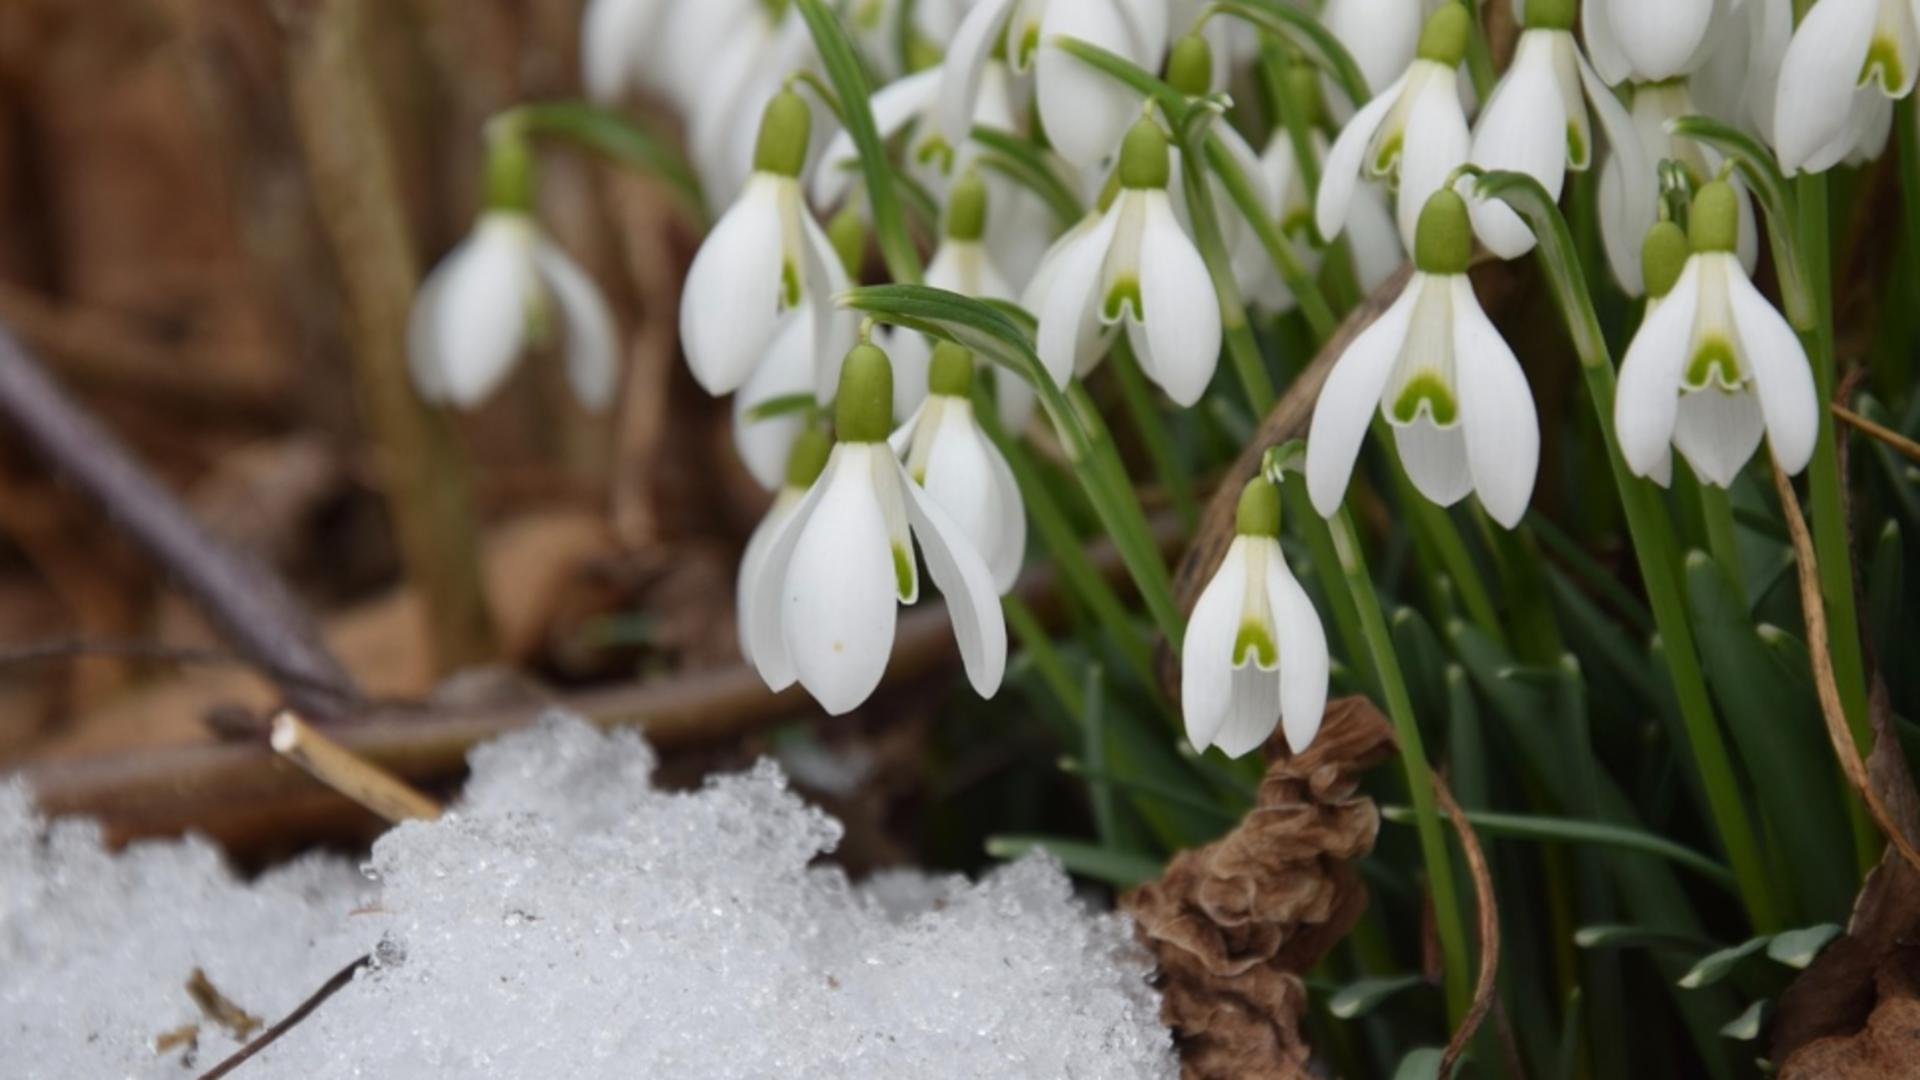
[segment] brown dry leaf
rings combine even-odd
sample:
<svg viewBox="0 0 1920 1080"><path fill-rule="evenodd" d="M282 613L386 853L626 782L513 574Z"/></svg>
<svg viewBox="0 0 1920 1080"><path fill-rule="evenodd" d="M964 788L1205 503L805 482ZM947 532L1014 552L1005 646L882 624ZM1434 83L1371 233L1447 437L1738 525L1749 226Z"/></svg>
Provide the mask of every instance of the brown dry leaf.
<svg viewBox="0 0 1920 1080"><path fill-rule="evenodd" d="M1178 854L1161 877L1125 895L1120 903L1136 920L1139 935L1157 956L1163 997L1162 1018L1177 1032L1187 1080L1297 1080L1307 1077L1310 1052L1300 1027L1308 1004L1301 973L1311 968L1359 920L1367 895L1352 862L1372 850L1379 824L1377 807L1357 790L1359 775L1397 750L1388 721L1369 700L1356 696L1331 703L1316 741L1301 754L1288 756L1280 736L1268 745L1272 763L1257 793L1256 806L1236 829L1210 845Z"/></svg>
<svg viewBox="0 0 1920 1080"><path fill-rule="evenodd" d="M1913 1076L1920 1065L1920 951L1903 946L1881 964L1874 988L1879 998L1863 1029L1854 1035L1825 1037L1808 1044L1787 1061L1780 1074L1782 1080L1890 1080Z"/></svg>

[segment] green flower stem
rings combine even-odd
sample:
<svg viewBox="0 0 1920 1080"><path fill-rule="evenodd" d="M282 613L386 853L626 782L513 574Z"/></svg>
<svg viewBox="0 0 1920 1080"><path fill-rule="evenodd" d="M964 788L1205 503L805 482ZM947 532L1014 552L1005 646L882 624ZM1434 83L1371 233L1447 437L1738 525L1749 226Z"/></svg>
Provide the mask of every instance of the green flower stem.
<svg viewBox="0 0 1920 1080"><path fill-rule="evenodd" d="M1118 594L1092 564L1064 509L1059 504L1032 456L1021 443L1008 438L1000 427L993 403L983 397L984 388L977 386L975 413L988 436L1001 451L1015 477L1032 526L1060 572L1068 589L1082 602L1106 631L1130 672L1147 686L1157 686L1149 644ZM1079 708L1072 708L1073 715L1080 715Z"/></svg>
<svg viewBox="0 0 1920 1080"><path fill-rule="evenodd" d="M1466 61L1469 77L1475 92L1475 97L1482 107L1489 101L1495 82L1490 46L1480 17L1478 0L1461 0L1473 15L1467 43Z"/></svg>
<svg viewBox="0 0 1920 1080"><path fill-rule="evenodd" d="M1443 571L1451 578L1474 626L1503 647L1507 648L1507 637L1480 570L1474 562L1456 525L1445 509L1430 502L1414 487L1396 453L1389 450L1387 457L1396 499L1423 546L1437 557L1440 566L1432 568ZM1372 425L1374 438L1384 446L1393 447L1393 438L1388 424L1376 414Z"/></svg>
<svg viewBox="0 0 1920 1080"><path fill-rule="evenodd" d="M571 142L615 162L655 176L667 183L705 225L708 211L698 178L683 158L669 144L636 125L617 112L580 101L557 101L518 105L496 115L488 125L490 141L499 136L551 137Z"/></svg>
<svg viewBox="0 0 1920 1080"><path fill-rule="evenodd" d="M1161 481L1167 491L1176 515L1189 533L1194 530L1198 520L1198 509L1191 479L1177 457L1170 432L1155 405L1148 382L1126 338L1123 334L1117 339L1110 356L1110 363L1119 385L1124 404Z"/></svg>
<svg viewBox="0 0 1920 1080"><path fill-rule="evenodd" d="M1316 197L1322 169L1312 142L1312 119L1297 99L1288 76L1289 61L1285 49L1271 39L1262 47L1259 65L1260 75L1291 142L1297 167L1301 172L1309 201Z"/></svg>
<svg viewBox="0 0 1920 1080"><path fill-rule="evenodd" d="M1706 799L1753 928L1763 934L1781 927L1757 842L1707 690L1678 575L1677 554L1668 521L1650 482L1632 475L1620 452L1614 424L1615 370L1563 217L1537 181L1517 173L1488 173L1480 179L1480 194L1501 196L1532 225L1539 242L1539 255L1572 338L1602 435L1672 679L1689 745Z"/></svg>
<svg viewBox="0 0 1920 1080"><path fill-rule="evenodd" d="M846 32L826 0L794 0L806 24L842 107L844 122L859 153L878 245L889 272L896 282L912 284L921 281L923 268L918 250L908 232L894 173L870 109L871 91L862 65Z"/></svg>
<svg viewBox="0 0 1920 1080"><path fill-rule="evenodd" d="M1207 164L1219 178L1296 300L1316 342L1324 342L1336 329L1337 321L1326 299L1275 221L1268 217L1243 169L1216 136L1209 137L1206 147Z"/></svg>
<svg viewBox="0 0 1920 1080"><path fill-rule="evenodd" d="M1197 246L1207 268L1218 299L1223 333L1230 358L1256 417L1264 417L1276 401L1276 392L1248 322L1228 251L1216 215L1202 162L1205 146L1197 147L1190 142L1182 147L1180 163L1187 206ZM1201 132L1197 137L1212 142L1211 132Z"/></svg>
<svg viewBox="0 0 1920 1080"><path fill-rule="evenodd" d="M1434 797L1433 776L1397 654L1349 512L1344 509L1329 522L1311 514L1320 529L1326 530L1359 617L1395 731L1428 879L1443 960L1444 981L1450 1020L1457 1024L1467 1013L1472 1000L1471 974L1466 932L1443 825Z"/></svg>
<svg viewBox="0 0 1920 1080"><path fill-rule="evenodd" d="M1077 378L1068 385L1068 402L1089 434L1088 448L1092 473L1099 478L1098 490L1090 486L1088 492L1132 574L1146 607L1177 657L1184 639L1185 622L1173 594L1171 580L1137 496L1098 410Z"/></svg>
<svg viewBox="0 0 1920 1080"><path fill-rule="evenodd" d="M973 140L991 152L979 158L981 163L996 169L1033 191L1049 204L1061 228L1069 228L1084 216L1085 210L1080 199L1059 175L1043 150L1030 140L995 128L975 125L971 134Z"/></svg>
<svg viewBox="0 0 1920 1080"><path fill-rule="evenodd" d="M1035 670L1069 715L1077 718L1083 715L1085 702L1081 688L1073 679L1052 638L1031 608L1015 593L1010 593L1002 598L1003 611L1009 627L1031 659Z"/></svg>
<svg viewBox="0 0 1920 1080"><path fill-rule="evenodd" d="M1734 587L1740 595L1742 603L1746 602L1744 581L1740 566L1733 514L1728 490L1702 481L1697 484L1699 504L1711 554L1728 572Z"/></svg>
<svg viewBox="0 0 1920 1080"><path fill-rule="evenodd" d="M1324 589L1325 597L1344 653L1362 689L1378 697L1380 681L1354 596L1343 584L1340 574L1340 560L1329 529L1313 507L1301 484L1285 484L1282 488L1286 521L1294 523L1297 534L1306 542L1313 567Z"/></svg>

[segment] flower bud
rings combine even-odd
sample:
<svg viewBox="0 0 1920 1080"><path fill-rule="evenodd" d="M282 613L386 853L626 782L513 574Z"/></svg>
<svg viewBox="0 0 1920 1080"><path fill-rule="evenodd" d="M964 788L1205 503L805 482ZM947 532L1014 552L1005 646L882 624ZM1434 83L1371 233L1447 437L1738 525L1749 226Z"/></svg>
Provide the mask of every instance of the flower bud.
<svg viewBox="0 0 1920 1080"><path fill-rule="evenodd" d="M836 426L839 440L850 443L873 443L885 441L890 431L892 417L893 377L890 361L884 351L871 344L860 344L848 352L841 369L836 400Z"/></svg>
<svg viewBox="0 0 1920 1080"><path fill-rule="evenodd" d="M1201 35L1190 33L1175 41L1169 56L1166 81L1175 89L1189 96L1202 96L1211 89L1213 60L1209 43Z"/></svg>
<svg viewBox="0 0 1920 1080"><path fill-rule="evenodd" d="M1703 185L1695 195L1689 217L1689 237L1693 252L1732 252L1737 248L1738 212L1737 197L1729 184L1719 179Z"/></svg>
<svg viewBox="0 0 1920 1080"><path fill-rule="evenodd" d="M954 186L949 197L947 210L946 233L948 238L961 241L979 241L984 234L988 200L988 190L983 180L975 171L969 170Z"/></svg>
<svg viewBox="0 0 1920 1080"><path fill-rule="evenodd" d="M1681 274L1691 254L1688 239L1678 225L1668 219L1656 223L1648 232L1644 240L1641 254L1643 278L1648 296L1655 299L1664 298L1671 290Z"/></svg>
<svg viewBox="0 0 1920 1080"><path fill-rule="evenodd" d="M782 89L768 103L763 113L757 138L754 162L754 170L789 177L798 177L804 167L811 133L811 114L804 100L792 89Z"/></svg>
<svg viewBox="0 0 1920 1080"><path fill-rule="evenodd" d="M1130 189L1165 189L1170 177L1170 161L1167 137L1150 117L1143 117L1128 131L1122 146L1118 171L1121 186Z"/></svg>
<svg viewBox="0 0 1920 1080"><path fill-rule="evenodd" d="M1427 274L1449 275L1465 273L1471 259L1472 233L1465 201L1455 191L1442 187L1429 197L1420 214L1416 230L1414 260L1416 269Z"/></svg>
<svg viewBox="0 0 1920 1080"><path fill-rule="evenodd" d="M799 433L789 451L785 476L785 486L805 490L810 488L823 471L832 447L832 438L819 426L808 426Z"/></svg>
<svg viewBox="0 0 1920 1080"><path fill-rule="evenodd" d="M1418 41L1417 58L1439 63L1449 68L1456 67L1464 57L1472 27L1472 16L1464 4L1450 0L1446 0L1425 21Z"/></svg>
<svg viewBox="0 0 1920 1080"><path fill-rule="evenodd" d="M929 390L931 394L965 398L970 396L974 373L974 361L971 351L950 341L939 341L933 350L930 363Z"/></svg>
<svg viewBox="0 0 1920 1080"><path fill-rule="evenodd" d="M828 223L825 231L838 259L850 278L858 279L865 258L868 235L866 224L857 209L850 205L842 208Z"/></svg>
<svg viewBox="0 0 1920 1080"><path fill-rule="evenodd" d="M1247 536L1278 537L1280 529L1281 504L1278 486L1263 475L1257 475L1245 485L1238 501L1236 515L1236 535Z"/></svg>

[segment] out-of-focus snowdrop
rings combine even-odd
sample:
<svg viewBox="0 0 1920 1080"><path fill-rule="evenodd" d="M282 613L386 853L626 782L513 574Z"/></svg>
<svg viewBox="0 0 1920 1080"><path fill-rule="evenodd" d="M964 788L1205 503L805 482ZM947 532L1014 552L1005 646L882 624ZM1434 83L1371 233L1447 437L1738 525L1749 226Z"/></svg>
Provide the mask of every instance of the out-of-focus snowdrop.
<svg viewBox="0 0 1920 1080"><path fill-rule="evenodd" d="M730 202L756 168L753 120L795 71L817 67L813 44L804 21L786 0L763 0L735 13L691 71L674 77L690 89L682 108L688 118L688 147L712 206ZM706 0L690 3L680 5L691 10L705 7ZM712 34L704 21L699 24L701 34ZM700 17L689 14L681 17L690 21Z"/></svg>
<svg viewBox="0 0 1920 1080"><path fill-rule="evenodd" d="M1344 125L1327 158L1316 202L1316 219L1321 235L1330 241L1348 224L1355 188L1367 178L1388 179L1396 185L1396 219L1404 246L1413 247L1416 226L1428 196L1443 185L1456 168L1467 160L1470 136L1458 89L1457 74L1471 30L1471 16L1463 5L1447 1L1428 17L1421 31L1415 60Z"/></svg>
<svg viewBox="0 0 1920 1080"><path fill-rule="evenodd" d="M680 310L681 343L696 380L713 395L739 390L767 355L783 314L807 305L811 310L815 383L823 399L830 396L838 375L834 365L853 338L854 316L833 306L833 298L850 284L830 239L808 211L798 178L805 161L811 121L807 105L791 90L781 90L767 105L759 129L753 174L737 200L711 230L689 269Z"/></svg>
<svg viewBox="0 0 1920 1080"><path fill-rule="evenodd" d="M974 298L1012 301L1016 293L983 241L992 205L987 184L978 173L969 172L955 186L948 203L944 238L926 268L924 284ZM895 417L910 417L927 397L930 366L935 350L926 337L913 330L895 330L887 344L894 365ZM1032 415L1036 401L1034 388L1009 373L996 373L994 384L999 422L1010 432L1023 431Z"/></svg>
<svg viewBox="0 0 1920 1080"><path fill-rule="evenodd" d="M1638 81L1662 81L1691 71L1700 66L1719 44L1711 32L1718 27L1722 35L1731 27L1726 12L1739 4L1723 0L1585 0L1580 22L1593 66L1609 85L1632 79Z"/></svg>
<svg viewBox="0 0 1920 1080"><path fill-rule="evenodd" d="M1511 64L1500 79L1476 125L1468 159L1485 168L1512 170L1531 175L1557 200L1569 170L1584 171L1592 164L1595 120L1607 140L1616 166L1615 198L1628 221L1651 224L1655 198L1655 173L1627 112L1599 78L1580 51L1571 31L1575 14L1572 0L1525 0L1524 28ZM1503 258L1517 258L1533 248L1535 239L1530 229L1505 202L1496 198L1476 201L1472 210L1475 229L1488 250Z"/></svg>
<svg viewBox="0 0 1920 1080"><path fill-rule="evenodd" d="M1310 745L1319 730L1327 699L1330 662L1323 626L1311 601L1291 573L1279 542L1280 502L1277 486L1258 476L1244 487L1237 509L1236 534L1222 562L1196 602L1182 645L1182 708L1188 739L1198 751L1214 745L1230 757L1239 757L1264 745L1277 725L1283 724L1288 746L1296 755Z"/></svg>
<svg viewBox="0 0 1920 1080"><path fill-rule="evenodd" d="M1426 0L1328 0L1319 16L1324 27L1345 47L1365 78L1368 87L1376 92L1393 84L1414 62L1423 24L1434 5ZM1350 102L1337 82L1327 75L1322 78L1330 113L1342 124L1365 102Z"/></svg>
<svg viewBox="0 0 1920 1080"><path fill-rule="evenodd" d="M1775 96L1773 138L1781 166L1787 173L1823 171L1869 148L1875 151L1886 141L1881 129L1890 123L1889 102L1909 95L1920 72L1920 15L1907 0L1821 0L1808 11L1793 34L1781 65Z"/></svg>
<svg viewBox="0 0 1920 1080"><path fill-rule="evenodd" d="M807 409L789 409L774 415L760 416L761 408L783 400L816 393L813 311L805 306L783 314L766 354L732 400L732 434L736 451L750 474L763 488L774 489L786 471L786 463L792 444L807 425Z"/></svg>
<svg viewBox="0 0 1920 1080"><path fill-rule="evenodd" d="M930 66L937 61L946 42L950 41L971 0L965 0L855 0L844 6L847 21L881 78L890 80ZM903 28L901 18L910 12L911 24Z"/></svg>
<svg viewBox="0 0 1920 1080"><path fill-rule="evenodd" d="M557 327L564 345L569 382L580 401L591 408L604 408L611 399L617 375L617 344L613 319L598 288L527 212L497 208L482 214L472 231L424 280L409 316L409 366L417 390L425 400L466 408L476 407L499 386L528 347L544 344Z"/></svg>
<svg viewBox="0 0 1920 1080"><path fill-rule="evenodd" d="M1051 45L1059 38L1076 38L1111 51L1150 71L1158 71L1168 43L1168 0L978 0L957 29L945 60L940 92L942 125L950 141L958 142L970 121L987 66L997 50L1017 74L1034 73L1037 108L1052 145L1068 161L1082 169L1099 164L1115 151L1140 107L1140 96L1123 84Z"/></svg>
<svg viewBox="0 0 1920 1080"><path fill-rule="evenodd" d="M1798 474L1810 460L1819 426L1819 406L1808 358L1791 327L1749 280L1734 252L1738 198L1727 183L1714 181L1699 189L1689 217L1690 253L1676 276L1672 268L1682 254L1669 244L1657 251L1662 263L1650 259L1645 271L1652 287L1674 282L1646 317L1622 360L1613 416L1622 456L1635 474L1664 481L1670 468L1670 448L1677 448L1704 482L1727 488L1766 435L1783 470Z"/></svg>
<svg viewBox="0 0 1920 1080"><path fill-rule="evenodd" d="M746 623L750 657L765 681L776 692L798 681L831 715L847 712L869 697L883 676L894 641L898 605L919 599L919 574L913 551L916 540L935 584L942 590L969 681L981 696L993 696L1005 673L1006 631L992 574L967 534L909 473L888 444L892 398L890 364L880 348L862 343L843 359L836 398L837 439L820 475L766 545L751 585Z"/></svg>
<svg viewBox="0 0 1920 1080"><path fill-rule="evenodd" d="M1479 305L1466 272L1471 250L1471 229L1464 199L1447 188L1432 194L1420 218L1413 273L1400 297L1346 349L1327 378L1314 412L1307 448L1306 471L1311 499L1321 515L1331 517L1341 505L1361 443L1377 411L1393 430L1400 459L1415 487L1430 500L1446 507L1474 491L1491 517L1510 529L1524 515L1536 477L1539 449L1538 418L1526 378L1514 354Z"/></svg>
<svg viewBox="0 0 1920 1080"><path fill-rule="evenodd" d="M1642 154L1625 156L1611 150L1601 168L1596 197L1603 243L1614 277L1625 292L1635 296L1643 293L1641 243L1657 216L1657 199L1635 202L1624 191L1625 174L1632 169L1645 169L1650 177L1660 160L1672 160L1683 167L1695 189L1718 176L1723 157L1711 147L1670 133L1665 126L1670 120L1698 112L1691 99L1687 79L1632 85L1630 115ZM1740 196L1737 252L1750 273L1758 256L1758 226L1748 193L1737 177L1728 180Z"/></svg>
<svg viewBox="0 0 1920 1080"><path fill-rule="evenodd" d="M1686 78L1690 96L1704 114L1763 133L1771 133L1780 67L1793 30L1792 0L1742 0L1714 18L1706 60Z"/></svg>
<svg viewBox="0 0 1920 1080"><path fill-rule="evenodd" d="M743 551L736 579L736 633L743 658L752 664L751 614L755 609L755 591L760 585L762 568L772 543L823 471L832 448L832 440L819 425L806 425L790 441L786 459L781 465L775 497L767 512L753 530Z"/></svg>
<svg viewBox="0 0 1920 1080"><path fill-rule="evenodd" d="M1018 486L1006 459L988 438L974 415L972 397L975 361L968 349L943 341L933 350L928 393L914 413L890 438L893 451L904 458L907 473L947 515L980 554L1002 596L1015 584L1025 555L1026 517Z"/></svg>
<svg viewBox="0 0 1920 1080"><path fill-rule="evenodd" d="M1122 324L1146 374L1183 407L1196 403L1215 372L1222 335L1218 298L1201 256L1179 224L1166 191L1171 169L1168 139L1151 118L1142 117L1126 135L1118 169L1120 188L1111 205L1095 223L1074 229L1035 278L1041 296L1036 350L1051 376L1061 385L1102 351L1089 345L1103 339L1113 325Z"/></svg>
<svg viewBox="0 0 1920 1080"><path fill-rule="evenodd" d="M1197 34L1205 38L1212 54L1219 62L1214 65L1205 93L1221 93L1227 91L1233 72L1257 57L1260 45L1259 36L1252 26L1241 20L1212 13L1207 10L1211 0L1170 0L1169 35L1176 40L1184 34Z"/></svg>

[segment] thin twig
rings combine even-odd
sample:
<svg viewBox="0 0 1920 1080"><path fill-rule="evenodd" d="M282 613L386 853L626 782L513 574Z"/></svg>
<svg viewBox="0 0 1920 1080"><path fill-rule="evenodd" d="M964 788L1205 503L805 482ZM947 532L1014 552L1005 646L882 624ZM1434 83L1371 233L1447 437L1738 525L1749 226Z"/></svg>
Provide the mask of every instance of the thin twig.
<svg viewBox="0 0 1920 1080"><path fill-rule="evenodd" d="M1915 441L1836 402L1830 406L1835 417L1859 431L1883 443L1914 461L1920 462L1920 442Z"/></svg>
<svg viewBox="0 0 1920 1080"><path fill-rule="evenodd" d="M273 750L328 786L393 823L409 820L438 818L442 810L438 803L398 778L310 727L291 711L283 711L274 718L270 742Z"/></svg>
<svg viewBox="0 0 1920 1080"><path fill-rule="evenodd" d="M270 669L264 664L227 649L176 645L151 640L90 638L55 638L16 646L0 647L0 671L15 667L95 657L154 662L180 666L243 667L255 669L276 684L282 686L299 686L314 694L337 699L343 706L354 707L375 703L348 688L326 680L314 679L298 672ZM381 702L398 706L408 703L395 700Z"/></svg>
<svg viewBox="0 0 1920 1080"><path fill-rule="evenodd" d="M229 1074L296 1026L329 998L353 981L358 972L371 962L371 954L363 954L328 979L323 985L285 1017L232 1055L201 1075L197 1080L219 1080Z"/></svg>
<svg viewBox="0 0 1920 1080"><path fill-rule="evenodd" d="M1920 855L1892 815L1870 777L1851 732L1839 694L1831 659L1828 625L1820 588L1819 572L1812 540L1791 482L1776 459L1771 462L1774 482L1798 562L1800 594L1817 691L1829 738L1846 775L1861 794L1877 824L1912 868L1920 872Z"/></svg>
<svg viewBox="0 0 1920 1080"><path fill-rule="evenodd" d="M1436 773L1433 778L1436 797L1457 832L1476 891L1480 953L1477 979L1471 1006L1446 1047L1438 1072L1439 1077L1446 1080L1494 1004L1500 953L1500 936L1497 906L1489 866L1473 826L1441 777Z"/></svg>
<svg viewBox="0 0 1920 1080"><path fill-rule="evenodd" d="M171 574L226 641L269 675L286 672L296 678L279 684L290 702L320 717L336 715L358 695L351 678L325 647L310 617L281 579L261 562L210 534L178 499L146 471L113 435L88 416L54 384L10 331L0 325L0 412L34 449L68 477L159 567ZM314 693L315 684L330 687L328 693Z"/></svg>

